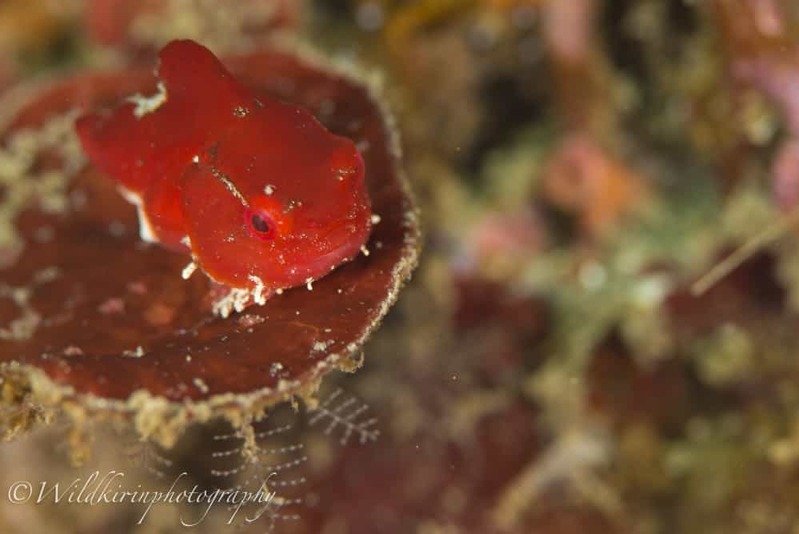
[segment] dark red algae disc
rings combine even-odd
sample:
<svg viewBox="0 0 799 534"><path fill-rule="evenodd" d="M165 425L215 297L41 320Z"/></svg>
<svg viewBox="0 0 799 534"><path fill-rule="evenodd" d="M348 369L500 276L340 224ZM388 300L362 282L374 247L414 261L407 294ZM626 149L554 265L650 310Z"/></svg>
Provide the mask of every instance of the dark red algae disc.
<svg viewBox="0 0 799 534"><path fill-rule="evenodd" d="M121 197L112 184L85 163L70 127L77 110L109 104L133 93L154 94L155 84L151 69L78 76L25 96L28 100L6 123L0 153L0 357L5 378L20 377L35 397L66 400L94 410L135 411L152 400L206 419L222 411L262 409L293 394L312 391L322 376L334 368L353 369L361 346L394 301L401 286L416 264L419 236L414 206L398 166L399 154L391 125L372 91L352 77L320 66L317 62L270 50L224 61L236 76L255 90L308 108L333 132L353 138L363 153L373 210L380 218L367 245L368 251L307 288L297 288L223 320L209 313L209 283L201 273L185 281L180 275L189 258L140 241L135 209Z"/></svg>

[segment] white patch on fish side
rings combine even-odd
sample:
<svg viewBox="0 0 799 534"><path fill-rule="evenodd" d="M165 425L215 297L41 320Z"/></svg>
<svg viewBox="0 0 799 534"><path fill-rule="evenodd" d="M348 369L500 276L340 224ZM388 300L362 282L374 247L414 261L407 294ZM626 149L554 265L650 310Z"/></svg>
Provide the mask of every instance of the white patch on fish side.
<svg viewBox="0 0 799 534"><path fill-rule="evenodd" d="M140 237L143 241L151 243L158 243L159 241L147 216L144 210L142 198L139 194L120 186L118 189L123 198L130 203L136 206L138 216Z"/></svg>
<svg viewBox="0 0 799 534"><path fill-rule="evenodd" d="M159 82L157 86L158 92L152 96L146 97L140 94L135 94L127 98L127 101L132 103L136 106L133 110L134 116L138 119L158 109L161 105L167 101L168 97L166 89L163 83Z"/></svg>

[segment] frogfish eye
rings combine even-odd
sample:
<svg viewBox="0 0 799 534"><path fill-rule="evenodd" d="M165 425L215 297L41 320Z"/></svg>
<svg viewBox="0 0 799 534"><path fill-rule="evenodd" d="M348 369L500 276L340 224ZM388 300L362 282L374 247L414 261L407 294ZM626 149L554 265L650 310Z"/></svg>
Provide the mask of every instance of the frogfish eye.
<svg viewBox="0 0 799 534"><path fill-rule="evenodd" d="M276 225L272 217L267 213L259 209L247 209L245 213L245 220L251 234L261 239L268 240L273 239L275 236Z"/></svg>

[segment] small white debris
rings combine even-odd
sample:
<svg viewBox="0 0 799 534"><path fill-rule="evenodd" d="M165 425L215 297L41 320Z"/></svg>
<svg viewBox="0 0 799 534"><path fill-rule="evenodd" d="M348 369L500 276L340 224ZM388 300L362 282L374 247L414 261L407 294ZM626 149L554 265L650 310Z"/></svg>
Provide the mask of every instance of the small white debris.
<svg viewBox="0 0 799 534"><path fill-rule="evenodd" d="M137 346L135 350L124 350L121 356L125 357L140 358L144 356L145 352L142 346Z"/></svg>
<svg viewBox="0 0 799 534"><path fill-rule="evenodd" d="M201 393L206 394L209 392L209 388L207 384L200 378L193 378L193 383Z"/></svg>
<svg viewBox="0 0 799 534"><path fill-rule="evenodd" d="M360 249L361 253L366 257L367 257L370 255L370 251L368 249L365 245L362 245Z"/></svg>
<svg viewBox="0 0 799 534"><path fill-rule="evenodd" d="M190 248L191 246L191 241L188 235L187 235L182 238L181 238L180 242L185 245L185 246Z"/></svg>
<svg viewBox="0 0 799 534"><path fill-rule="evenodd" d="M251 299L253 292L249 289L232 288L227 295L213 303L212 308L212 313L226 319L233 311L240 312L244 309Z"/></svg>
<svg viewBox="0 0 799 534"><path fill-rule="evenodd" d="M276 189L274 185L268 184L267 184L264 189L264 193L269 196L270 196L274 193Z"/></svg>
<svg viewBox="0 0 799 534"><path fill-rule="evenodd" d="M283 370L284 367L282 363L278 362L274 362L270 367L270 375L273 377L277 376L278 373Z"/></svg>
<svg viewBox="0 0 799 534"><path fill-rule="evenodd" d="M192 157L192 162L196 164L199 163L200 160L199 155L196 155Z"/></svg>
<svg viewBox="0 0 799 534"><path fill-rule="evenodd" d="M238 318L238 324L244 327L251 327L258 324L263 323L265 319L258 315L246 313L242 315ZM226 341L226 337L222 341Z"/></svg>
<svg viewBox="0 0 799 534"><path fill-rule="evenodd" d="M188 280L198 268L196 263L192 260L182 271L181 275L184 280Z"/></svg>
<svg viewBox="0 0 799 534"><path fill-rule="evenodd" d="M234 108L233 113L235 117L241 118L245 117L249 114L249 110L245 107L241 106L238 106Z"/></svg>
<svg viewBox="0 0 799 534"><path fill-rule="evenodd" d="M284 291L282 288L279 288L275 290L276 295L282 295Z"/></svg>
<svg viewBox="0 0 799 534"><path fill-rule="evenodd" d="M267 288L260 278L254 275L249 275L249 280L254 283L254 287L250 288L232 288L227 295L216 301L212 305L212 313L223 318L227 318L233 311L240 312L244 310L251 300L255 303L261 305L265 304L267 299Z"/></svg>
<svg viewBox="0 0 799 534"><path fill-rule="evenodd" d="M154 111L167 101L167 93L165 85L163 83L159 82L157 86L158 92L154 95L147 97L140 94L133 95L126 100L136 105L133 111L134 116L139 119L148 114Z"/></svg>
<svg viewBox="0 0 799 534"><path fill-rule="evenodd" d="M372 214L371 218L371 222L374 226L375 225L381 222L381 218L380 216L376 214Z"/></svg>
<svg viewBox="0 0 799 534"><path fill-rule="evenodd" d="M328 347L333 345L333 341L331 340L329 341L317 341L313 344L312 351L315 352L324 352Z"/></svg>
<svg viewBox="0 0 799 534"><path fill-rule="evenodd" d="M70 345L63 350L63 354L66 356L81 356L84 354L83 350L79 347L74 345Z"/></svg>
<svg viewBox="0 0 799 534"><path fill-rule="evenodd" d="M266 287L261 279L257 276L253 275L249 275L248 279L255 284L255 286L252 291L253 293L253 299L256 304L263 305L267 300L265 295Z"/></svg>
<svg viewBox="0 0 799 534"><path fill-rule="evenodd" d="M186 362L191 362L192 360L192 356L187 354L185 358Z"/></svg>
<svg viewBox="0 0 799 534"><path fill-rule="evenodd" d="M309 292L313 290L313 281L315 281L311 278L307 278L309 279L306 279L306 286Z"/></svg>

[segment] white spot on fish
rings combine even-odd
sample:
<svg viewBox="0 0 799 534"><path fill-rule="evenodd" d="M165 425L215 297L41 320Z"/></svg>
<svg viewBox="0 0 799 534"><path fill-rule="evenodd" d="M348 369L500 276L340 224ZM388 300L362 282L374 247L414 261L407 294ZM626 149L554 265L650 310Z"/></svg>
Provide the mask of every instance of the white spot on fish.
<svg viewBox="0 0 799 534"><path fill-rule="evenodd" d="M136 106L133 110L133 115L138 119L158 109L161 105L167 101L168 97L165 85L163 83L159 82L157 86L158 92L154 95L147 97L140 94L135 94L129 97L127 101L132 103Z"/></svg>

